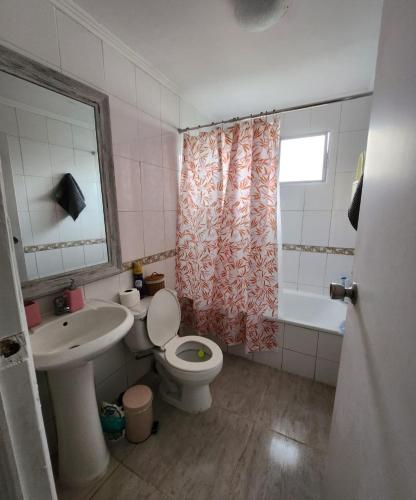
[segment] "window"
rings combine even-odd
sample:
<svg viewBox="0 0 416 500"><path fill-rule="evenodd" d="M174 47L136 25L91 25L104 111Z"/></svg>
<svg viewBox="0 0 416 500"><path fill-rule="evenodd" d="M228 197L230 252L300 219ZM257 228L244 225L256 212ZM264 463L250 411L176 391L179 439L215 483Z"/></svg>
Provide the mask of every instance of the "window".
<svg viewBox="0 0 416 500"><path fill-rule="evenodd" d="M328 137L328 133L313 135L292 138L282 139L280 145L280 182L300 182L323 181L325 178L325 170L327 153Z"/></svg>

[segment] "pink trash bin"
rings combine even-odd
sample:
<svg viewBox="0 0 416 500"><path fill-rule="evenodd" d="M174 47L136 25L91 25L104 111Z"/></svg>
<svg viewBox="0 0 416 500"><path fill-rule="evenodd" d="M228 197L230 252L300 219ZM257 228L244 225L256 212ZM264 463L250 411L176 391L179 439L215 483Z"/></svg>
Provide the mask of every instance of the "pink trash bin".
<svg viewBox="0 0 416 500"><path fill-rule="evenodd" d="M153 410L152 405L153 395L151 389L144 385L137 385L128 389L124 394L122 400L125 414L126 428L126 436L127 440L133 443L139 443L146 440L150 435L152 431L153 421Z"/></svg>

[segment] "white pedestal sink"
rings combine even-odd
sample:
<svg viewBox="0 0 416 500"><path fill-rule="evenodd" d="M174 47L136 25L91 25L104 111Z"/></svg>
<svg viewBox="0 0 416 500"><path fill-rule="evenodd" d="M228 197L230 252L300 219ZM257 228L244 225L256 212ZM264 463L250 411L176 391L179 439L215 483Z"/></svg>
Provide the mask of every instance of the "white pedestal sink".
<svg viewBox="0 0 416 500"><path fill-rule="evenodd" d="M96 400L92 360L110 348L127 334L133 323L133 317L128 309L115 303L92 300L86 303L84 309L75 313L47 318L40 326L32 329L31 342L36 370L48 370L48 378L55 412L58 438L59 478L65 484L74 486L84 484L97 478L105 473L109 462L109 454L101 428Z"/></svg>

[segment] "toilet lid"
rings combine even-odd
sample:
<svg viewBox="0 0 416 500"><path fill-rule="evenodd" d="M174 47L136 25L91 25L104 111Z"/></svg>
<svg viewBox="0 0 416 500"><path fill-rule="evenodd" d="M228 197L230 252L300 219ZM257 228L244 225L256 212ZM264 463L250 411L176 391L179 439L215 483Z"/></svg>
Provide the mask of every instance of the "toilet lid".
<svg viewBox="0 0 416 500"><path fill-rule="evenodd" d="M147 330L150 341L156 346L164 346L170 340L176 336L179 329L181 316L179 303L175 293L167 289L162 289L154 295L148 309L147 318Z"/></svg>

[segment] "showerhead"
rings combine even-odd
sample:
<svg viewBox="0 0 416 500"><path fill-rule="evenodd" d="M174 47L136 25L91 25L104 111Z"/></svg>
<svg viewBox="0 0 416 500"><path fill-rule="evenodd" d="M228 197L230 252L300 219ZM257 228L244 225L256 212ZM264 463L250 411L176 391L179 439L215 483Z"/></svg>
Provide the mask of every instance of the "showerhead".
<svg viewBox="0 0 416 500"><path fill-rule="evenodd" d="M284 16L288 9L291 0L230 0L230 1L234 8L234 13L238 22L245 30L254 32L259 31L264 31L276 24L281 17Z"/></svg>

